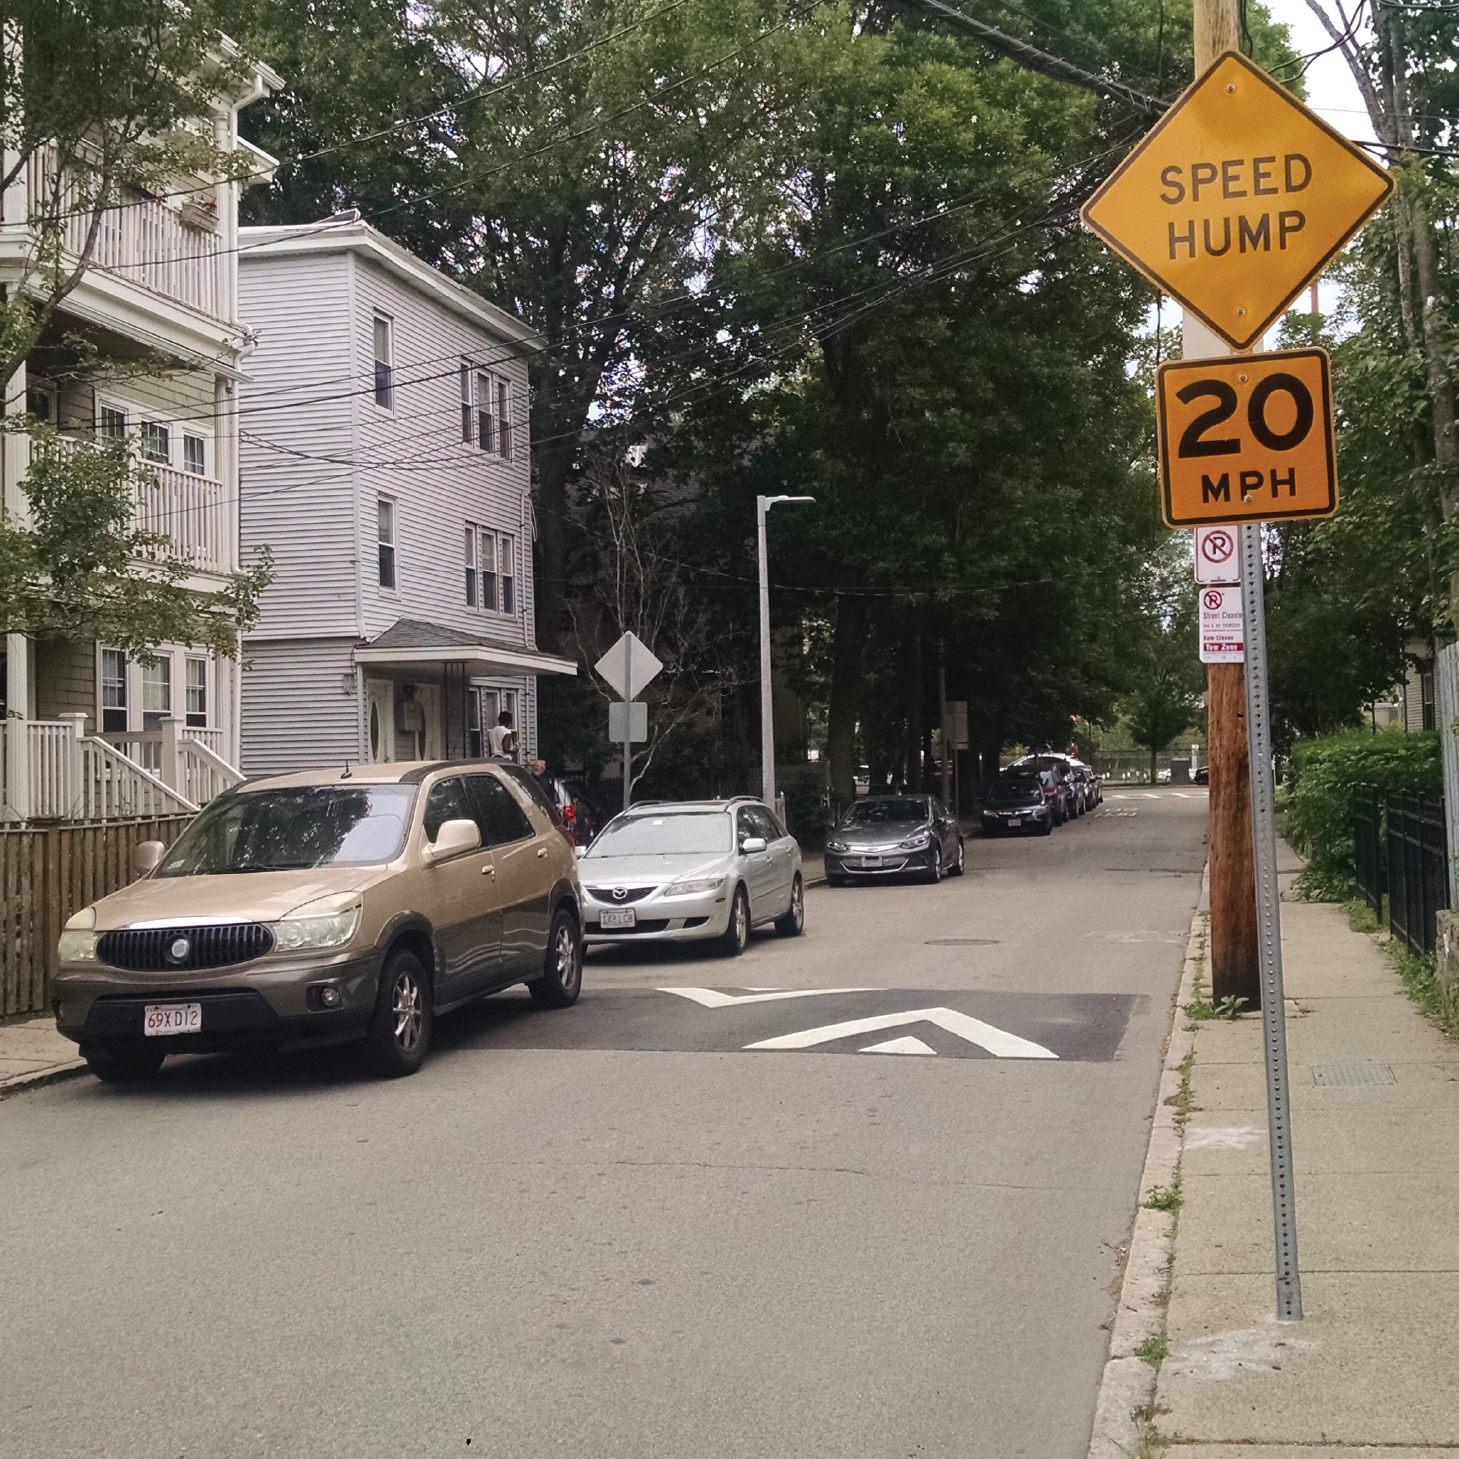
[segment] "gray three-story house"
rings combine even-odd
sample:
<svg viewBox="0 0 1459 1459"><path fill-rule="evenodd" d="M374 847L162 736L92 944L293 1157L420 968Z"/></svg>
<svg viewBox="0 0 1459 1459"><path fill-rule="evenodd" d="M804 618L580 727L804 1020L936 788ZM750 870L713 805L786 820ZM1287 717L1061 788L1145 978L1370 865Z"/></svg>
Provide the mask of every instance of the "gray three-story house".
<svg viewBox="0 0 1459 1459"><path fill-rule="evenodd" d="M432 269L348 211L318 224L240 230L240 306L258 341L246 360L241 412L240 524L243 550L268 546L276 578L263 595L261 620L247 638L242 679L242 770L257 774L351 762L470 757L486 752L485 734L504 708L515 716L524 759L536 753L536 676L575 672L572 662L537 652L534 635L527 359L544 341L522 322Z"/></svg>

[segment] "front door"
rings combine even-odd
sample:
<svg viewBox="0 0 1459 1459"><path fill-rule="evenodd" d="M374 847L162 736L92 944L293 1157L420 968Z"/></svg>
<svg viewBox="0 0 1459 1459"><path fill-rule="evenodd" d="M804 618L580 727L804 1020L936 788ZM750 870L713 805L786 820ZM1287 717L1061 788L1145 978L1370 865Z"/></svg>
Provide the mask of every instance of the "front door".
<svg viewBox="0 0 1459 1459"><path fill-rule="evenodd" d="M387 763L395 760L395 734L394 683L389 681L365 680L366 754L370 763Z"/></svg>
<svg viewBox="0 0 1459 1459"><path fill-rule="evenodd" d="M534 973L541 967L548 939L552 878L545 846L524 811L501 780L487 773L467 776L481 821L484 841L489 845L496 869L502 919L502 980Z"/></svg>
<svg viewBox="0 0 1459 1459"><path fill-rule="evenodd" d="M442 964L438 972L437 1003L454 1002L500 981L502 910L495 859L485 843L476 850L433 865L426 870L428 893L426 909L434 930ZM424 816L426 838L433 841L444 822L460 818L482 822L460 776L437 781L429 790Z"/></svg>

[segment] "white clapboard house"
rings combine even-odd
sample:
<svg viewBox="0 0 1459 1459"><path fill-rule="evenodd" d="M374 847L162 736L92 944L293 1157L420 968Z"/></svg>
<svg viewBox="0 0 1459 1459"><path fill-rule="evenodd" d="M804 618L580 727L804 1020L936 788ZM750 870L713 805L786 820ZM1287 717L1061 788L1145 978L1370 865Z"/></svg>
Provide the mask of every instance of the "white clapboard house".
<svg viewBox="0 0 1459 1459"><path fill-rule="evenodd" d="M314 225L243 229L238 269L244 314L257 334L243 389L241 527L243 548L268 546L276 577L264 595L261 619L247 640L243 678L242 767L249 775L356 762L478 757L501 709L514 712L524 759L535 753L537 676L576 672L572 663L537 651L534 637L527 360L544 342L521 321L428 266L349 211Z"/></svg>
<svg viewBox="0 0 1459 1459"><path fill-rule="evenodd" d="M215 592L239 569L236 413L247 335L238 307L236 252L239 184L188 176L162 196L130 190L99 219L90 268L64 300L7 393L6 413L29 412L55 425L72 450L89 450L97 439L125 438L149 469L135 505L138 525L170 538L172 550L189 564L188 587ZM239 665L184 644L162 644L148 663L94 640L42 640L11 633L0 639L0 817L6 823L59 820L109 821L188 812L239 778ZM26 291L38 276L29 266L56 181L54 150L42 148L0 196L0 289ZM214 122L218 141L252 155L254 183L269 178L274 162L237 137L237 110L283 84L267 67L255 66L236 95L218 100ZM6 435L0 454L0 489L12 520L26 522L30 439L19 432ZM62 265L73 267L90 225L90 209L79 205L65 217ZM74 179L58 180L63 203L78 192Z"/></svg>

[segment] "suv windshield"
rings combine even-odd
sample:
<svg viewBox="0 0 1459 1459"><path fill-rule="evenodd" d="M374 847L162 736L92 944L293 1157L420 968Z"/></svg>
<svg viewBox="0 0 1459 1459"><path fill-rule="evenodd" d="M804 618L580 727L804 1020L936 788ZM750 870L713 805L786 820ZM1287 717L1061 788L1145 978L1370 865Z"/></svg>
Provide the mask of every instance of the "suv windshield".
<svg viewBox="0 0 1459 1459"><path fill-rule="evenodd" d="M680 813L663 815L640 814L617 820L604 829L587 852L587 857L651 854L710 854L729 851L731 847L731 817L722 811L699 813Z"/></svg>
<svg viewBox="0 0 1459 1459"><path fill-rule="evenodd" d="M177 841L154 874L169 877L386 863L400 852L416 794L416 787L391 784L264 789L222 797L205 808Z"/></svg>
<svg viewBox="0 0 1459 1459"><path fill-rule="evenodd" d="M989 786L987 799L990 804L1010 803L1041 798L1041 781L1032 777L1024 777L1018 779L996 780Z"/></svg>
<svg viewBox="0 0 1459 1459"><path fill-rule="evenodd" d="M847 815L844 824L849 826L873 823L896 823L923 821L928 818L928 807L925 802L913 799L901 799L889 798L866 801L853 806Z"/></svg>

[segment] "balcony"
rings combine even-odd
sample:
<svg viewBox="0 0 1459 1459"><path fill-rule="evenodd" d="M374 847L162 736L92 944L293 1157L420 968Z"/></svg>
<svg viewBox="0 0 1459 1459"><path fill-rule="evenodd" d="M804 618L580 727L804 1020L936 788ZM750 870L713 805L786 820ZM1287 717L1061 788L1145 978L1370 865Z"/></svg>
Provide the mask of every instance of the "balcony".
<svg viewBox="0 0 1459 1459"><path fill-rule="evenodd" d="M235 556L230 530L231 518L221 482L168 467L148 464L147 470L155 479L155 484L140 483L136 490L136 526L169 538L172 552L199 572L226 574L235 570Z"/></svg>
<svg viewBox="0 0 1459 1459"><path fill-rule="evenodd" d="M122 206L107 210L102 217L92 253L92 265L162 299L182 304L214 320L231 321L229 256L217 231L216 203L202 192L185 197L180 207L133 193ZM72 259L84 248L91 217L83 191L68 178L61 188L65 248ZM50 196L54 180L50 158L36 155L27 168L26 213L28 220L47 215L54 205Z"/></svg>

